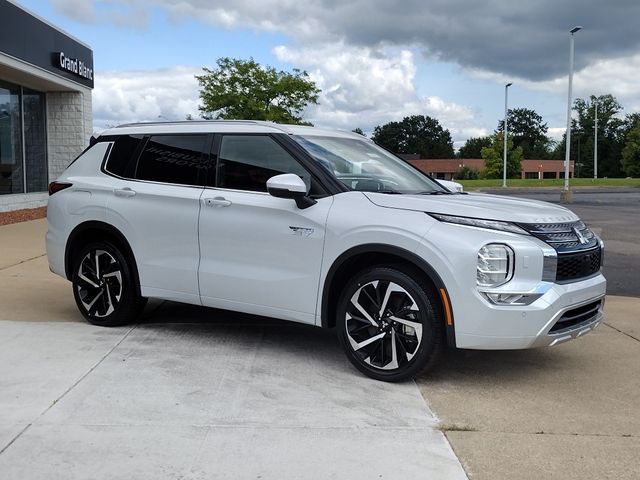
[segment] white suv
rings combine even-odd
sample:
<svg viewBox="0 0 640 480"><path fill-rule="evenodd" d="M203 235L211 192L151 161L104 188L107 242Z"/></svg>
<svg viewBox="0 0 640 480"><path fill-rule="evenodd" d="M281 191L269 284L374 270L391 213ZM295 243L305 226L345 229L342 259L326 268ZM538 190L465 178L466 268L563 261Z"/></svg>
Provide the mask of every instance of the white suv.
<svg viewBox="0 0 640 480"><path fill-rule="evenodd" d="M135 321L149 297L257 314L324 327L334 327L350 361L365 374L377 379L395 381L410 377L433 362L445 345L474 349L516 349L557 344L590 331L601 322L606 283L601 271L603 244L570 210L546 203L488 195L452 193L404 161L357 134L252 121L215 121L125 125L105 132L50 186L46 240L50 270L72 281L74 297L82 314L94 325L113 326Z"/></svg>

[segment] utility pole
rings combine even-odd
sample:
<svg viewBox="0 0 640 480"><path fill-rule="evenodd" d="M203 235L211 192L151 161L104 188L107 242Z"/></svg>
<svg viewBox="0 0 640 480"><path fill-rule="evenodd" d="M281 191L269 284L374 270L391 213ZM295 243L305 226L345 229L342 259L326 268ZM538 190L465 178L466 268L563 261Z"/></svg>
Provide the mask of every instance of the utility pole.
<svg viewBox="0 0 640 480"><path fill-rule="evenodd" d="M508 122L507 118L508 114L508 89L513 83L509 83L505 85L505 106L504 129L504 137L503 160L503 182L502 187L505 188L507 187L507 150L508 128Z"/></svg>
<svg viewBox="0 0 640 480"><path fill-rule="evenodd" d="M598 100L594 101L595 112L594 141L594 179L598 179Z"/></svg>
<svg viewBox="0 0 640 480"><path fill-rule="evenodd" d="M572 99L572 89L574 65L574 34L583 28L580 26L575 26L570 31L570 46L569 69L568 94L567 113L566 145L565 154L564 188L561 192L560 201L564 203L571 203L571 192L569 188L570 155L571 135L571 121Z"/></svg>

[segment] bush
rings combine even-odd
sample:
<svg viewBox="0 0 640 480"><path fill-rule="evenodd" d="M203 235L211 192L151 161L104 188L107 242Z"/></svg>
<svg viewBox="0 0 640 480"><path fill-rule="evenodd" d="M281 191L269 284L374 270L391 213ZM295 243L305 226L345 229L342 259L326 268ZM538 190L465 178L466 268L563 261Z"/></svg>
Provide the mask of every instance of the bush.
<svg viewBox="0 0 640 480"><path fill-rule="evenodd" d="M458 180L475 180L479 178L479 171L471 167L464 166L456 171L454 178Z"/></svg>

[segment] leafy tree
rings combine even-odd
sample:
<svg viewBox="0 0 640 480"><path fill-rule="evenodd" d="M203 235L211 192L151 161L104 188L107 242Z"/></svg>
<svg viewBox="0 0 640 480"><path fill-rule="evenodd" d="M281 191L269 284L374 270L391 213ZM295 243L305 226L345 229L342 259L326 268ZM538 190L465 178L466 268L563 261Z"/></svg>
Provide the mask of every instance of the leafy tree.
<svg viewBox="0 0 640 480"><path fill-rule="evenodd" d="M625 145L622 151L622 167L626 175L632 177L640 177L640 121L630 131L627 136Z"/></svg>
<svg viewBox="0 0 640 480"><path fill-rule="evenodd" d="M492 142L492 136L485 136L483 137L473 137L468 139L465 143L459 150L457 154L458 158L481 158L481 151L483 147L491 146Z"/></svg>
<svg viewBox="0 0 640 480"><path fill-rule="evenodd" d="M309 78L307 72L296 69L292 72L278 71L272 67L263 67L252 59L245 60L222 57L217 60L217 69L203 68L204 74L195 77L201 88L200 93L202 104L198 107L204 118L267 120L286 124L309 124L302 120L301 113L306 106L317 102L320 91Z"/></svg>
<svg viewBox="0 0 640 480"><path fill-rule="evenodd" d="M640 125L640 112L634 112L626 115L622 129L622 136L626 139L628 135L636 126Z"/></svg>
<svg viewBox="0 0 640 480"><path fill-rule="evenodd" d="M531 109L525 108L518 108L514 109L509 109L507 114L508 124L508 134L513 137L513 142L516 147L522 147L524 158L537 159L544 159L549 158L551 151L550 146L551 142L547 135L548 128L542 117L538 113ZM496 132L504 132L504 119L498 122Z"/></svg>
<svg viewBox="0 0 640 480"><path fill-rule="evenodd" d="M617 116L623 108L612 95L608 94L597 97L592 95L588 100L578 98L574 102L573 110L577 113L577 118L572 119L571 150L571 157L576 163L576 173L584 177L593 177L595 111L595 102L598 106L598 177L619 177L622 173L620 163L624 141L626 122ZM566 133L557 145L554 157L564 160L566 144Z"/></svg>
<svg viewBox="0 0 640 480"><path fill-rule="evenodd" d="M443 129L438 120L428 116L415 115L404 118L401 122L391 122L375 128L372 137L374 142L395 153L412 154L419 154L421 158L454 158L453 144L449 130Z"/></svg>
<svg viewBox="0 0 640 480"><path fill-rule="evenodd" d="M485 170L482 175L486 178L502 178L504 162L503 157L504 135L501 133L496 133L493 137L493 141L491 146L482 148L481 155L485 162ZM512 139L508 137L507 146L507 178L519 178L521 170L521 162L523 155L523 149L519 146L514 148Z"/></svg>
<svg viewBox="0 0 640 480"><path fill-rule="evenodd" d="M365 137L367 137L366 136L362 129L358 127L357 127L351 131L354 133L356 133L361 135Z"/></svg>

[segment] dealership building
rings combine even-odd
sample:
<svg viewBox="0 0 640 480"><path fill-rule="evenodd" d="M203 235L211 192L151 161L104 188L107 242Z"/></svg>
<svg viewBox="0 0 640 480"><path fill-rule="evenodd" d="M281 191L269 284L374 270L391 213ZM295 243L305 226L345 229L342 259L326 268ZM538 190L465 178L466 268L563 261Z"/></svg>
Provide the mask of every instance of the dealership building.
<svg viewBox="0 0 640 480"><path fill-rule="evenodd" d="M87 145L92 132L92 89L94 85L93 64L93 53L90 47L36 15L7 0L0 0L0 212L45 206L47 199L47 187Z"/></svg>

